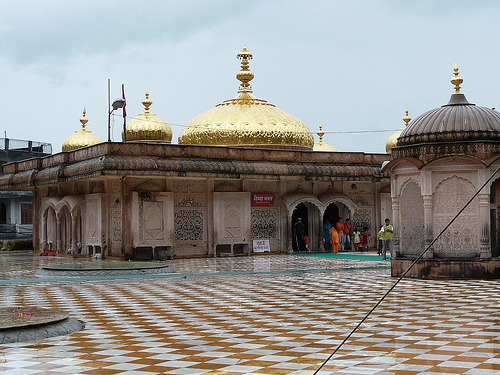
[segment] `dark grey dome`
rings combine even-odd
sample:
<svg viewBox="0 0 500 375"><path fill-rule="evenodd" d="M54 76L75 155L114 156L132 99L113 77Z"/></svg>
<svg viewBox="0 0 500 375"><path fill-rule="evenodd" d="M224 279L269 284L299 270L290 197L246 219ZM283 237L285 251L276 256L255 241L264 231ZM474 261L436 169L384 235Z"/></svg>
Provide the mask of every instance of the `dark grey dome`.
<svg viewBox="0 0 500 375"><path fill-rule="evenodd" d="M464 94L459 92L452 94L449 102L441 107L429 111L411 121L398 138L397 143L398 146L413 144L433 142L454 141L460 140L469 141L500 139L500 113L492 109L475 105L467 101Z"/></svg>

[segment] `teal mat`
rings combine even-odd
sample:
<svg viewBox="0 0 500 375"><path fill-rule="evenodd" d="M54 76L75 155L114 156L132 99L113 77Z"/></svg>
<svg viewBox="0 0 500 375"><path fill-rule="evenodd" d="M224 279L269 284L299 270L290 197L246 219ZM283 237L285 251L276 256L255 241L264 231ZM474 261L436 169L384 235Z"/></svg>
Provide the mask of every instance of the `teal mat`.
<svg viewBox="0 0 500 375"><path fill-rule="evenodd" d="M289 254L292 255L298 256L315 257L341 259L366 260L369 261L382 261L382 257L375 254L366 254L344 253L302 253L300 254ZM390 256L387 256L387 261L390 261Z"/></svg>

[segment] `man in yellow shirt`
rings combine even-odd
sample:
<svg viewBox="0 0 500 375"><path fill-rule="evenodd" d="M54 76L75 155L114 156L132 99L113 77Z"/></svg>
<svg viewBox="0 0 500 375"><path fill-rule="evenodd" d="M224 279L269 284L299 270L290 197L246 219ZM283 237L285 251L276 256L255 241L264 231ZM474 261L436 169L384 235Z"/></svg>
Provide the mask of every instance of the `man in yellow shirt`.
<svg viewBox="0 0 500 375"><path fill-rule="evenodd" d="M384 237L384 247L382 252L383 260L386 260L386 251L389 250L391 258L393 258L393 245L392 241L393 227L390 223L390 219L386 217L385 221L385 225L382 228L382 229L384 233L383 239Z"/></svg>

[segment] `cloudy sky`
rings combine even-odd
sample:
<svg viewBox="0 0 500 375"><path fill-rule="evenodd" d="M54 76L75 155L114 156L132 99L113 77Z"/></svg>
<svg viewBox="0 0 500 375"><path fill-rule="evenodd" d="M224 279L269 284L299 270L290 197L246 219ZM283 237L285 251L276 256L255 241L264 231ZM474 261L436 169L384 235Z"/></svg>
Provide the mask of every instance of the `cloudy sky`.
<svg viewBox="0 0 500 375"><path fill-rule="evenodd" d="M191 0L107 1L17 0L1 2L0 23L0 88L1 136L52 143L54 152L59 152L65 139L79 129L83 107L87 108L87 128L103 140L107 140L107 80L111 79L111 99L121 96L121 83L125 84L129 120L143 111L142 101L147 88L153 103L150 110L171 125L174 133L173 144L184 125L199 114L236 95L239 83L234 76L241 67L236 55L245 43L254 56L250 66L256 77L251 83L256 96L299 118L316 134L320 122L327 133L324 139L340 151L385 152L385 143L391 134L405 125L402 120L406 106L412 118L447 102L454 89L450 82L456 60L464 81L462 89L469 101L482 106L500 108L499 80L500 46L500 1L400 0L344 0L254 0L250 1L220 0L201 1ZM122 118L113 116L113 140L120 141Z"/></svg>

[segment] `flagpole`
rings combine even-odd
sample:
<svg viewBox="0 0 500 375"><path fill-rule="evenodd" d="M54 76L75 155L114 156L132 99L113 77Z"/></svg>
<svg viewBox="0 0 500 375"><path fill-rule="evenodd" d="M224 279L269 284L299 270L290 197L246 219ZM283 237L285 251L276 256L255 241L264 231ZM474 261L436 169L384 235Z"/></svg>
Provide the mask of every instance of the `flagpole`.
<svg viewBox="0 0 500 375"><path fill-rule="evenodd" d="M126 127L126 104L124 88L124 84L122 84L122 99L124 100L123 111L123 142L127 142Z"/></svg>
<svg viewBox="0 0 500 375"><path fill-rule="evenodd" d="M108 77L108 142L111 142L111 127L110 122L111 112L110 107L111 109L110 94L110 80Z"/></svg>

